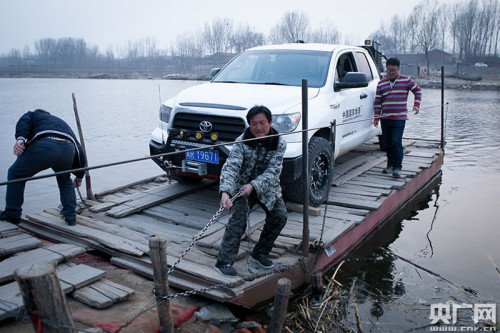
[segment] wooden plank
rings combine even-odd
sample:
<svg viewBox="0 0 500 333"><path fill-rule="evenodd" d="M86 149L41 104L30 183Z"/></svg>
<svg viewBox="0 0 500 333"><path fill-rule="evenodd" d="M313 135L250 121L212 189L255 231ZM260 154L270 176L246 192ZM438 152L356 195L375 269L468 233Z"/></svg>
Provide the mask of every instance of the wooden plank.
<svg viewBox="0 0 500 333"><path fill-rule="evenodd" d="M64 257L61 255L44 248L39 248L37 249L19 253L4 260L0 264L0 283L12 280L14 279L14 271L22 266L28 265L36 263L57 263L63 261Z"/></svg>
<svg viewBox="0 0 500 333"><path fill-rule="evenodd" d="M335 187L330 191L330 195L335 196L340 196L348 194L351 195L361 195L378 198L383 194L380 192L373 192L357 189L350 189L343 187Z"/></svg>
<svg viewBox="0 0 500 333"><path fill-rule="evenodd" d="M169 284L170 286L184 290L190 290L204 288L214 284L201 280L194 280L184 276L177 276L172 273L169 277ZM149 279L153 279L153 274L152 267L128 260L125 258L112 257L110 262L117 266L128 269L136 273L149 278ZM206 293L200 293L200 295L210 295L219 300L226 300L235 296L231 289L225 288L218 288L220 289L211 290Z"/></svg>
<svg viewBox="0 0 500 333"><path fill-rule="evenodd" d="M347 173L353 169L363 165L380 157L383 154L362 154L348 160L342 163L337 163L337 159L334 168L334 180L339 178Z"/></svg>
<svg viewBox="0 0 500 333"><path fill-rule="evenodd" d="M325 243L325 248L331 245L332 244L340 237L355 226L356 224L355 222L351 221L345 221L340 223L336 223L332 225L328 225L328 228L326 228L322 238L324 243Z"/></svg>
<svg viewBox="0 0 500 333"><path fill-rule="evenodd" d="M358 200L346 198L328 198L328 203L349 207L356 208L365 209L372 210L370 211L376 210L381 206L381 202L368 201Z"/></svg>
<svg viewBox="0 0 500 333"><path fill-rule="evenodd" d="M74 289L77 289L96 281L105 276L105 271L83 264L79 264L74 266L73 267L58 271L57 274L60 280L72 285Z"/></svg>
<svg viewBox="0 0 500 333"><path fill-rule="evenodd" d="M436 153L434 152L430 152L422 150L415 150L413 149L407 153L406 152L406 156L421 157L433 159L436 157Z"/></svg>
<svg viewBox="0 0 500 333"><path fill-rule="evenodd" d="M123 285L119 284L107 279L100 279L100 280L90 285L90 287L102 293L107 296L117 300L118 301L124 301L135 295L135 291L134 290Z"/></svg>
<svg viewBox="0 0 500 333"><path fill-rule="evenodd" d="M387 184L391 185L391 188L397 189L401 189L405 187L406 185L406 181L402 180L396 180L391 176L382 177L370 175L360 175L357 179L364 180L365 180L371 183L380 184Z"/></svg>
<svg viewBox="0 0 500 333"><path fill-rule="evenodd" d="M377 165L386 161L386 157L385 156L381 156L372 161L368 162L361 166L349 172L343 176L333 181L332 184L334 186L339 186L362 174L364 172Z"/></svg>
<svg viewBox="0 0 500 333"><path fill-rule="evenodd" d="M348 191L352 189L357 190L368 193L373 193L379 195L383 195L387 196L394 191L390 188L387 188L373 187L360 184L353 183L353 181L350 182L343 185L339 188L337 189L342 189Z"/></svg>
<svg viewBox="0 0 500 333"><path fill-rule="evenodd" d="M95 218L79 215L78 218L78 224L109 233L116 235L140 244L145 245L140 249L145 253L149 253L148 240L148 235L134 231L124 227L110 223L106 223ZM52 215L57 216L58 212L56 209L47 209L46 212Z"/></svg>
<svg viewBox="0 0 500 333"><path fill-rule="evenodd" d="M329 198L333 198L331 199L338 198L348 198L360 200L375 201L378 199L378 196L368 195L362 194L342 193L333 193L329 195Z"/></svg>
<svg viewBox="0 0 500 333"><path fill-rule="evenodd" d="M0 286L0 321L10 317L17 317L20 313L24 306L22 296L17 282L13 282L5 285Z"/></svg>
<svg viewBox="0 0 500 333"><path fill-rule="evenodd" d="M19 229L19 227L11 223L4 221L0 220L0 238L9 237L23 232Z"/></svg>
<svg viewBox="0 0 500 333"><path fill-rule="evenodd" d="M18 234L13 236L0 239L0 257L10 255L17 252L29 250L38 247L42 244L42 241L36 238L25 233L21 233L23 234Z"/></svg>
<svg viewBox="0 0 500 333"><path fill-rule="evenodd" d="M305 207L301 204L299 204L291 202L286 202L286 208L291 211L302 213L304 208ZM309 215L316 216L320 216L321 214L321 209L317 207L313 207L309 206L308 213Z"/></svg>
<svg viewBox="0 0 500 333"><path fill-rule="evenodd" d="M94 289L89 286L87 286L74 291L71 295L74 299L93 308L99 309L103 309L108 307L115 303L113 299L102 293Z"/></svg>
<svg viewBox="0 0 500 333"><path fill-rule="evenodd" d="M30 219L34 221L51 227L60 230L79 236L95 240L104 245L122 252L138 256L144 255L144 251L141 250L144 246L140 244L118 236L95 229L80 225L70 226L66 224L63 220L48 213L45 212L41 213L37 213L26 216ZM77 223L79 218L77 217Z"/></svg>
<svg viewBox="0 0 500 333"><path fill-rule="evenodd" d="M387 189L385 190L390 190L394 187L390 184L386 183L376 183L366 179L367 178L361 178L357 177L357 178L350 180L349 184L351 184L363 186L369 188L369 187Z"/></svg>
<svg viewBox="0 0 500 333"><path fill-rule="evenodd" d="M173 184L166 188L161 188L157 190L145 193L146 197L130 201L113 208L107 211L106 214L116 217L123 217L156 205L190 193L198 191L214 184L214 182L203 182L196 185L189 185L178 183Z"/></svg>

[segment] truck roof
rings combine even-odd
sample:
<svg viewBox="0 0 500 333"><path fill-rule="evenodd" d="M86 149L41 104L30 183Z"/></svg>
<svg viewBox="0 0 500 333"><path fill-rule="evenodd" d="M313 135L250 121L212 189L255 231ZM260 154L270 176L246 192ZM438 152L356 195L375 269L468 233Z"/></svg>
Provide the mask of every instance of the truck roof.
<svg viewBox="0 0 500 333"><path fill-rule="evenodd" d="M287 44L269 45L259 46L248 49L249 50L271 50L275 49L294 50L302 50L321 51L325 51L332 52L339 48L346 49L357 48L353 46L331 44L313 43L289 43Z"/></svg>

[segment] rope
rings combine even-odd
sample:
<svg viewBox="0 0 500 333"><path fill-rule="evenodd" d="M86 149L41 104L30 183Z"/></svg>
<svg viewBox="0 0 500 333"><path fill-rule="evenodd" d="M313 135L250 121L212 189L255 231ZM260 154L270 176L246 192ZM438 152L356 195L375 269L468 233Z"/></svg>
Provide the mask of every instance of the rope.
<svg viewBox="0 0 500 333"><path fill-rule="evenodd" d="M91 170L99 169L107 167L138 162L151 159L170 156L199 150L206 149L206 147L201 147L197 148L192 148L179 151L164 153L126 160L91 166L52 173L48 174L22 178L8 181L0 182L0 186L2 186L20 182L24 182L52 177L72 173ZM331 128L331 125L327 126L319 127L285 133L280 133L267 136L268 137L274 137L298 134L303 132L314 131L327 128ZM210 148L215 148L223 146L233 145L238 143L259 140L261 138L250 138L252 139L247 139L236 142L227 142L211 145ZM352 125L350 124L367 121L374 121L374 119L382 119L387 116L379 116L381 117L376 117L348 122L335 125L337 126ZM423 110L441 106L441 104L420 109ZM445 104L448 105L449 101Z"/></svg>

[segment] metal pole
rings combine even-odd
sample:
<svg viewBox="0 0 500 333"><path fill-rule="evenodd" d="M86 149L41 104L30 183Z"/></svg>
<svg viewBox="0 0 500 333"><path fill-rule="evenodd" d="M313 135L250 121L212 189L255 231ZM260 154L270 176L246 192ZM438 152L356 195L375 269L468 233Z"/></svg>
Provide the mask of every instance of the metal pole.
<svg viewBox="0 0 500 333"><path fill-rule="evenodd" d="M444 140L444 128L445 124L444 115L444 102L445 104L444 97L444 66L441 66L441 149L444 150L445 141Z"/></svg>
<svg viewBox="0 0 500 333"><path fill-rule="evenodd" d="M310 171L309 169L308 142L308 130L307 132L308 124L308 83L307 79L302 79L302 130L303 128L302 137L302 172L303 194L303 224L302 247L302 253L304 257L308 257L309 253L309 201L310 179L309 175Z"/></svg>
<svg viewBox="0 0 500 333"><path fill-rule="evenodd" d="M77 107L76 98L74 93L72 93L73 105L78 130L79 134L80 140L81 145L84 152L87 157L87 162L85 166L85 167L88 166L88 156L86 151L84 139L81 125ZM85 178L87 194L87 198L94 200L95 198L92 191L90 175L88 169L85 173Z"/></svg>

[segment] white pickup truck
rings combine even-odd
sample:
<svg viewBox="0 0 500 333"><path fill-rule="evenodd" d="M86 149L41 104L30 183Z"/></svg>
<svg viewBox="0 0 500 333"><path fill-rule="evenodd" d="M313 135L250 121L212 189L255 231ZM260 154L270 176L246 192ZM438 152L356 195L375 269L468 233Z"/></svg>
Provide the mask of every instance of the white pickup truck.
<svg viewBox="0 0 500 333"><path fill-rule="evenodd" d="M280 133L293 133L284 136L287 143L281 181L286 200L297 202L302 202L302 135L300 131L302 127L302 79L308 79L308 128L316 129L308 132L309 166L311 171L310 204L317 205L326 201L333 174L335 158L379 134L379 129L373 126L373 106L377 84L383 67L380 53L373 44L360 47L337 45L297 43L291 44L262 46L249 49L239 54L220 70L214 70L214 78L210 82L186 89L160 105L160 125L153 131L150 143L150 155L196 148L200 150L153 158L155 162L166 171L170 170L173 178L183 182L195 182L203 178L217 179L232 146L219 144L235 141L248 125L245 118L247 111L255 105L266 105L273 114L272 126ZM332 122L336 124L335 129L331 127Z"/></svg>

